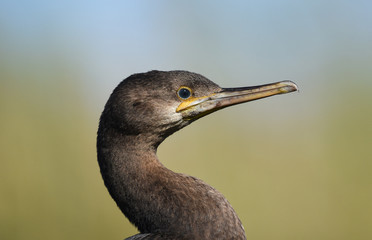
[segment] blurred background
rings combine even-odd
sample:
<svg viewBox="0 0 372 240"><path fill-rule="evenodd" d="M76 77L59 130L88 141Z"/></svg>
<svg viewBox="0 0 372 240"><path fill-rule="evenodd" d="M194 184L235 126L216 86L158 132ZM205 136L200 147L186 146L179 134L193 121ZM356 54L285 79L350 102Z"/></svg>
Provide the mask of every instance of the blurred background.
<svg viewBox="0 0 372 240"><path fill-rule="evenodd" d="M367 0L347 1L296 1L290 0L232 1L18 1L2 0L0 6L0 239L122 239L138 232L121 213L103 185L96 159L95 141L99 116L112 90L121 80L134 73L152 70L187 70L199 73L224 87L236 87L262 84L287 79L295 81L300 86L300 92L274 97L229 108L206 117L170 137L160 146L158 154L163 163L172 170L189 174L202 179L219 190L228 198L243 222L249 239L317 240L342 239L372 239L372 2Z"/></svg>

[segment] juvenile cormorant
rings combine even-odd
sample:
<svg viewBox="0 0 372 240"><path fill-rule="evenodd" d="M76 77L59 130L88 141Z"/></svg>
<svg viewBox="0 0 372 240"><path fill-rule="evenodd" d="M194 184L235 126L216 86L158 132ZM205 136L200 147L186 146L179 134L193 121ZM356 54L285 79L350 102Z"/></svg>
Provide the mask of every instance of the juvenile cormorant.
<svg viewBox="0 0 372 240"><path fill-rule="evenodd" d="M225 107L274 95L288 93L297 90L297 86L291 81L285 81L253 87L233 88L222 88L206 78L198 74L185 71L152 71L145 73L134 74L122 81L115 89L106 104L100 119L97 141L97 150L98 160L104 182L110 194L126 217L139 229L140 233L127 239L139 239L179 240L240 239L246 239L244 229L239 218L229 203L222 194L212 187L197 178L183 174L173 172L161 164L156 155L157 147L165 138L196 120L208 114Z"/></svg>

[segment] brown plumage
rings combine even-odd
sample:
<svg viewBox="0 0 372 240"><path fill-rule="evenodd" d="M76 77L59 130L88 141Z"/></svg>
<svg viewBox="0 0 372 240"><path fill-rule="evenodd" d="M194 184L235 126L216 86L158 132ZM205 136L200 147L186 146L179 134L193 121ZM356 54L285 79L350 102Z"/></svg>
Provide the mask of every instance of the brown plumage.
<svg viewBox="0 0 372 240"><path fill-rule="evenodd" d="M285 93L297 90L296 85L288 81L255 87L224 89L199 74L181 71L162 72L158 70L145 73L132 75L120 83L110 97L100 119L97 141L97 153L102 175L106 186L118 206L128 219L139 229L140 233L127 239L168 239L246 239L244 229L237 215L225 197L215 189L197 178L173 172L162 165L156 155L157 146L168 136L199 118L219 109L236 104L274 95Z"/></svg>

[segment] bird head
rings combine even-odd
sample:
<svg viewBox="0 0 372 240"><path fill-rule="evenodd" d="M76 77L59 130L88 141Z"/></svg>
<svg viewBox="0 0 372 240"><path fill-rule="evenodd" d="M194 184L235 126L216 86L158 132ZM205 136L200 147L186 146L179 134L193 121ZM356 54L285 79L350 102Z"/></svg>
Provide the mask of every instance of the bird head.
<svg viewBox="0 0 372 240"><path fill-rule="evenodd" d="M171 134L198 119L213 112L226 107L258 99L280 94L288 93L297 90L297 86L291 81L285 81L253 87L233 88L222 88L213 82L198 74L185 71L172 71L168 72L160 71L151 71L146 73L135 74L122 81L113 92L105 107L104 111L101 118L101 122L104 120L113 127L127 135L144 135L148 134L161 136L162 140Z"/></svg>

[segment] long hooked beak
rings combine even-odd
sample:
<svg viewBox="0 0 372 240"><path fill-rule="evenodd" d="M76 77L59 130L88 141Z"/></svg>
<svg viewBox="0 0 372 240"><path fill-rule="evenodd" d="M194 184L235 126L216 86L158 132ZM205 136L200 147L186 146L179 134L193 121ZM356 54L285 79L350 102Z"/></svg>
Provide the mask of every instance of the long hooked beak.
<svg viewBox="0 0 372 240"><path fill-rule="evenodd" d="M178 107L176 111L181 113L185 119L190 120L194 120L213 112L229 106L264 98L275 95L288 93L299 90L297 86L294 82L290 81L282 81L274 83L257 86L250 87L234 88L224 88L220 91L207 96L200 97L196 98L192 98L189 100L181 103Z"/></svg>

